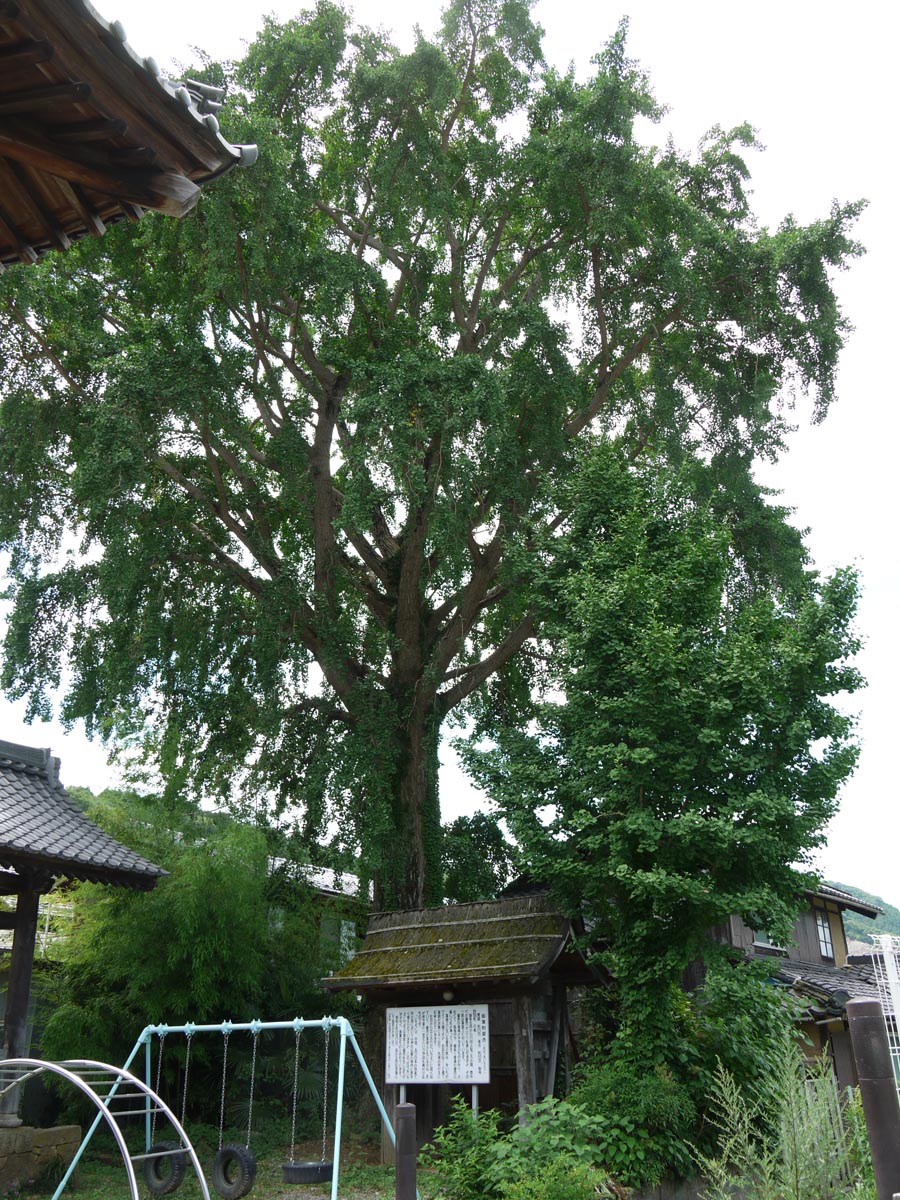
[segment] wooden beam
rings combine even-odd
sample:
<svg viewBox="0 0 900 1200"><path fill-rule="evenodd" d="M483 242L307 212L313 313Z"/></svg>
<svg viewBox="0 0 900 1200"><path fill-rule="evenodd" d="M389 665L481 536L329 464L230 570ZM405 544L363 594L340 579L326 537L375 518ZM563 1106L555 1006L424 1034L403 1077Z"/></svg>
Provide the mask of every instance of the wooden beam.
<svg viewBox="0 0 900 1200"><path fill-rule="evenodd" d="M16 912L16 923L11 957L4 1026L4 1058L24 1057L27 1053L27 1021L37 927L40 891L35 888L22 891L18 896ZM20 1098L18 1088L0 1106L0 1111L15 1114Z"/></svg>
<svg viewBox="0 0 900 1200"><path fill-rule="evenodd" d="M18 163L6 160L0 160L0 170L11 176L18 187L21 199L31 213L33 219L45 230L48 240L61 249L68 249L72 244L70 239L51 212L47 209L34 189L24 168Z"/></svg>
<svg viewBox="0 0 900 1200"><path fill-rule="evenodd" d="M61 178L57 178L56 183L84 224L88 231L96 236L103 236L107 226L91 206L87 198L79 187Z"/></svg>
<svg viewBox="0 0 900 1200"><path fill-rule="evenodd" d="M527 1107L535 1103L537 1096L534 1054L533 1023L533 1008L530 996L520 994L513 997L513 1032L518 1098L518 1117L520 1125L527 1124Z"/></svg>
<svg viewBox="0 0 900 1200"><path fill-rule="evenodd" d="M554 981L553 985L551 1027L551 1039L545 1074L542 1084L542 1090L543 1096L550 1096L554 1095L561 1031L562 1027L565 985Z"/></svg>
<svg viewBox="0 0 900 1200"><path fill-rule="evenodd" d="M131 146L129 147L112 147L109 152L110 159L116 166L145 168L154 166L158 161L158 156L153 149L145 146Z"/></svg>
<svg viewBox="0 0 900 1200"><path fill-rule="evenodd" d="M46 40L27 39L20 42L0 47L0 66L4 67L11 66L19 67L49 61L53 56L53 48L50 42Z"/></svg>
<svg viewBox="0 0 900 1200"><path fill-rule="evenodd" d="M6 19L11 20L17 18L20 14L20 5L13 0L0 0L0 19Z"/></svg>
<svg viewBox="0 0 900 1200"><path fill-rule="evenodd" d="M14 930L16 926L16 916L14 911L4 910L0 910L0 929L7 930Z"/></svg>
<svg viewBox="0 0 900 1200"><path fill-rule="evenodd" d="M91 89L89 84L82 82L63 84L57 84L23 90L0 96L0 115L29 113L40 109L57 107L61 103L70 102L79 103L91 98Z"/></svg>
<svg viewBox="0 0 900 1200"><path fill-rule="evenodd" d="M8 121L0 129L0 154L73 183L94 189L119 200L124 200L176 216L183 216L199 199L199 187L186 177L169 172L140 171L114 167L98 154L89 154L81 148L60 146L18 122Z"/></svg>
<svg viewBox="0 0 900 1200"><path fill-rule="evenodd" d="M105 140L124 136L128 127L126 121L116 118L101 118L75 122L60 126L46 126L44 132L55 142L75 141L79 142Z"/></svg>
<svg viewBox="0 0 900 1200"><path fill-rule="evenodd" d="M22 263L32 264L38 261L38 254L22 235L13 218L0 203L0 227L5 233L7 240L11 242Z"/></svg>

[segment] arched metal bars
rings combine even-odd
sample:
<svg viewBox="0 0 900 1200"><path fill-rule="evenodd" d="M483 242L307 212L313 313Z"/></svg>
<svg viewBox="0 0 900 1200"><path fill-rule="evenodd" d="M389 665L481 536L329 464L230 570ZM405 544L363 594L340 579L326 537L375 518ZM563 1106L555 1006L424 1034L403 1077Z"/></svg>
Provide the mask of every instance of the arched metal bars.
<svg viewBox="0 0 900 1200"><path fill-rule="evenodd" d="M117 1067L94 1060L70 1060L55 1062L24 1058L4 1060L3 1065L4 1073L21 1069L26 1072L0 1089L0 1097L46 1071L69 1082L92 1101L98 1112L92 1131L100 1119L106 1120L122 1156L129 1184L131 1200L141 1200L133 1163L147 1155L131 1155L115 1117L144 1115L148 1103L167 1119L177 1135L195 1170L204 1200L210 1200L210 1195L198 1157L178 1118L165 1102L140 1078L124 1068ZM139 1100L141 1107L114 1112L111 1106L114 1101ZM122 1093L118 1090L123 1083L137 1090ZM71 1166L55 1194L59 1193L71 1173ZM98 1088L107 1088L105 1094L99 1093Z"/></svg>

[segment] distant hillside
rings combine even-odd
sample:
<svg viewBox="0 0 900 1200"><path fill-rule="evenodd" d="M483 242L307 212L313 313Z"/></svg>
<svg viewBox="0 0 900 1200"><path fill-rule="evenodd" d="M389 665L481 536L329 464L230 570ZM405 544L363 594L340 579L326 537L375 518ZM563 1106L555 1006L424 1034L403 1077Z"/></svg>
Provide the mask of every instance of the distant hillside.
<svg viewBox="0 0 900 1200"><path fill-rule="evenodd" d="M832 886L843 890L863 901L878 906L885 911L875 921L850 911L844 911L844 925L847 937L867 942L872 934L882 933L900 936L900 909L890 904L880 897L869 893L858 887L834 881L825 881Z"/></svg>

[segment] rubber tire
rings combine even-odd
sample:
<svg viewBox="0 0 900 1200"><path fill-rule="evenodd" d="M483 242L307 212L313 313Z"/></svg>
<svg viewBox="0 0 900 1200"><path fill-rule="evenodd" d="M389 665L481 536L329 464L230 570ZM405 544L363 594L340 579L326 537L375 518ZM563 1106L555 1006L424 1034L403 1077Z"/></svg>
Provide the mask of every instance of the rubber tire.
<svg viewBox="0 0 900 1200"><path fill-rule="evenodd" d="M333 1162L324 1160L286 1162L282 1166L282 1178L284 1183L295 1184L329 1183L333 1177Z"/></svg>
<svg viewBox="0 0 900 1200"><path fill-rule="evenodd" d="M212 1169L212 1180L214 1188L224 1200L239 1200L251 1190L255 1181L257 1169L256 1158L246 1145L239 1144L225 1144L216 1154Z"/></svg>
<svg viewBox="0 0 900 1200"><path fill-rule="evenodd" d="M186 1172L187 1156L182 1149L180 1141L162 1141L152 1145L149 1150L150 1154L166 1153L166 1158L146 1158L143 1163L143 1175L146 1186L153 1195L161 1196L168 1195L176 1191L183 1181Z"/></svg>

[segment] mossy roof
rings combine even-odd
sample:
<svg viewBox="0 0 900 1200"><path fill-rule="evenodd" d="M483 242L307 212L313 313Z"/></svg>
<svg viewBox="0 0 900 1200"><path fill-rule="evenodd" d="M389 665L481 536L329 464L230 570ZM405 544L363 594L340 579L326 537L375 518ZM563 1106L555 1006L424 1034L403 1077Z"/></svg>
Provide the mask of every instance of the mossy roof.
<svg viewBox="0 0 900 1200"><path fill-rule="evenodd" d="M378 914L371 918L363 946L350 962L322 983L331 991L434 986L495 981L526 984L544 977L572 940L572 924L546 893L481 902Z"/></svg>

